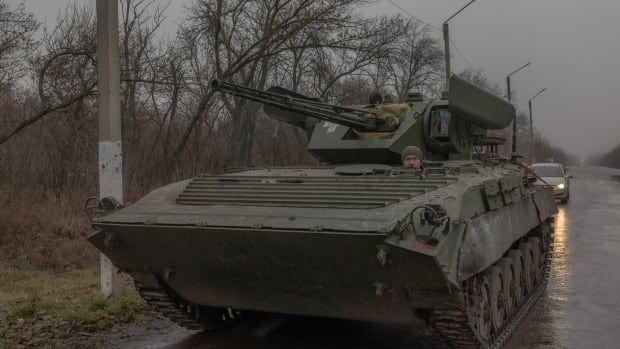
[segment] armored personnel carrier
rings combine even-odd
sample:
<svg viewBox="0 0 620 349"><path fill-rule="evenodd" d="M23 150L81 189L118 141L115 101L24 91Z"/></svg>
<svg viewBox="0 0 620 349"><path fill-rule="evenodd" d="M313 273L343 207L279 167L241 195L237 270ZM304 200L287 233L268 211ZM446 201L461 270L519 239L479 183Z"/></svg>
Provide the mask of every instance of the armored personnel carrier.
<svg viewBox="0 0 620 349"><path fill-rule="evenodd" d="M488 131L506 128L516 116L513 105L453 75L446 98L429 101L414 93L400 103L386 103L376 94L368 105L354 106L331 105L278 87L260 91L216 80L212 86L222 92L264 104L266 115L307 130L309 137L308 150L325 165L314 167L255 168L218 175L207 174L159 188L130 206L108 213L93 220L95 231L88 239L120 269L132 276L142 297L160 312L189 329L216 329L235 323L247 312L272 312L402 324L425 320L449 345L460 348L500 348L546 288L553 235L549 225L556 210L552 188L533 186L528 175L520 166L486 151L472 160L473 150L484 146ZM408 170L400 167L402 149L413 144L424 151L424 169Z"/></svg>

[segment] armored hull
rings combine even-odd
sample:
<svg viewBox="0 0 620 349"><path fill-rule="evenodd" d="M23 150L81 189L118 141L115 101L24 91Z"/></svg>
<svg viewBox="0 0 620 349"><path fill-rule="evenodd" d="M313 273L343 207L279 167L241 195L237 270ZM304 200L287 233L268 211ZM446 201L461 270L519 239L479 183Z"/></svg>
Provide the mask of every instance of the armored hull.
<svg viewBox="0 0 620 349"><path fill-rule="evenodd" d="M410 323L422 317L452 343L456 343L449 333L457 323L470 333L458 334L457 339L469 338L468 345L486 347L496 344L521 307L545 282L545 262L552 236L547 226L556 209L551 188L532 186L520 167L503 162L447 161L427 165L423 171L408 171L385 165L357 165L315 168L282 168L256 169L220 175L206 175L157 189L133 205L96 219L94 223L96 232L88 239L122 270L134 276L145 299L169 316L190 328L215 327L230 323L243 311L275 312L393 323ZM474 291L470 289L474 283L482 285ZM482 326L471 317L479 316Z"/></svg>
<svg viewBox="0 0 620 349"><path fill-rule="evenodd" d="M242 314L254 311L299 314L379 322L410 323L420 318L432 326L448 344L460 348L500 348L545 288L553 236L549 225L556 210L552 188L531 185L534 180L518 165L495 155L498 142L487 142L487 131L506 128L516 115L513 105L454 75L446 99L426 101L419 96L397 103L384 103L374 97L367 106L337 106L278 87L262 91L216 79L211 87L223 93L264 104L264 114L303 129L309 134L308 151L321 161L332 164L355 163L325 167L252 169L220 175L207 175L159 188L131 206L94 220L95 233L89 238L117 267L133 276L140 294L162 313L183 326L194 329L214 329L233 324ZM404 160L407 153L429 160L421 170L405 170L394 165ZM488 148L472 162L474 148L478 151Z"/></svg>

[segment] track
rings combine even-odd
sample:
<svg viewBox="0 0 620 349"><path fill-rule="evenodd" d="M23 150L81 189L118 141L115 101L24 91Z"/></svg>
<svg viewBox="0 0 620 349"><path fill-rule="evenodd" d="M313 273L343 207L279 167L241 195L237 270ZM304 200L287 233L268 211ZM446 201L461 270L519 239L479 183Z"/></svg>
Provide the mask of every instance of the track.
<svg viewBox="0 0 620 349"><path fill-rule="evenodd" d="M133 277L136 288L143 299L157 311L179 325L190 330L214 330L226 327L233 323L237 314L229 309L212 308L192 305L184 301L161 283L153 273L147 272L130 272L129 274Z"/></svg>
<svg viewBox="0 0 620 349"><path fill-rule="evenodd" d="M527 295L525 299L521 300L518 308L505 320L500 330L494 333L487 339L480 335L475 317L467 306L460 310L435 310L431 318L432 325L439 334L443 341L449 346L457 348L473 348L496 349L502 348L510 338L520 323L533 306L544 293L546 289L548 281L551 263L553 248L553 232L548 228L546 246L542 265L542 279ZM466 287L463 287L462 300L462 304L468 304L467 300ZM549 226L545 224L541 228L546 230ZM478 275L486 273L483 271Z"/></svg>

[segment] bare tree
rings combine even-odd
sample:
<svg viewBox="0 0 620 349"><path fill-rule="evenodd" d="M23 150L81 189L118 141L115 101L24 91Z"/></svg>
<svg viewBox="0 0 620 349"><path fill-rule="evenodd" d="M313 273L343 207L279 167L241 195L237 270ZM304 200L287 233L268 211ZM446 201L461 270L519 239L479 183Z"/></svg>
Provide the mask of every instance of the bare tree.
<svg viewBox="0 0 620 349"><path fill-rule="evenodd" d="M592 156L588 159L588 163L593 165L610 167L615 168L620 168L620 143L613 148L609 151L603 154ZM544 154L548 157L540 157L543 159L548 159L549 155L554 156L551 154Z"/></svg>
<svg viewBox="0 0 620 349"><path fill-rule="evenodd" d="M87 7L79 7L73 5L68 7L64 15L58 17L58 24L49 31L45 31L40 52L35 54L31 62L39 100L35 110L31 114L26 116L9 132L0 136L0 144L5 142L25 128L31 125L48 115L61 115L63 111L86 98L93 95L96 84L95 37L95 23L91 9Z"/></svg>
<svg viewBox="0 0 620 349"><path fill-rule="evenodd" d="M91 158L88 154L95 149L88 145L96 129L95 87L97 83L95 54L96 50L95 44L96 22L91 8L72 5L57 19L57 25L44 33L41 50L31 64L36 74L37 88L40 110L50 110L50 106L65 106L45 114L55 119L43 124L49 135L49 144L47 150L55 165L50 168L56 175L50 185L60 191L66 185L70 172L74 172L78 164L73 160Z"/></svg>
<svg viewBox="0 0 620 349"><path fill-rule="evenodd" d="M34 18L33 14L25 10L23 2L15 9L11 10L4 0L0 0L0 94L17 80L24 75L28 60L36 47L36 43L33 37L40 25Z"/></svg>
<svg viewBox="0 0 620 349"><path fill-rule="evenodd" d="M262 0L258 1L240 0L231 1L215 0L199 0L192 7L184 35L192 47L197 47L195 52L204 55L196 61L208 62L202 70L201 84L203 93L196 108L179 143L168 162L171 171L179 154L183 151L194 128L204 113L215 92L204 83L214 77L229 79L234 76L238 76L239 81L259 88L268 76L262 74L262 70L272 64L272 59L285 52L295 48L286 44L306 31L331 32L349 22L353 17L354 7L364 2L357 0L280 0L274 1ZM248 164L247 150L241 150L252 143L253 119L246 114L230 114L234 124L232 138L236 144L232 154L233 164L244 165Z"/></svg>
<svg viewBox="0 0 620 349"><path fill-rule="evenodd" d="M378 84L390 88L396 95L397 99L404 100L410 89L416 89L422 92L432 91L442 77L442 60L443 54L437 39L430 35L430 28L417 21L410 20L406 24L407 30L405 34L398 37L390 48L390 52L386 60L379 60L375 76L379 77Z"/></svg>
<svg viewBox="0 0 620 349"><path fill-rule="evenodd" d="M457 74L461 77L469 81L498 96L504 96L501 88L497 83L490 81L488 77L484 74L483 70L479 69L472 69L468 68Z"/></svg>
<svg viewBox="0 0 620 349"><path fill-rule="evenodd" d="M156 0L120 0L122 21L120 50L121 58L121 78L122 82L121 101L123 120L124 137L132 143L136 143L140 128L137 114L149 100L148 90L155 84L162 83L159 72L152 69L151 61L156 54L156 47L164 44L155 42L155 35L163 22L165 7L161 7Z"/></svg>
<svg viewBox="0 0 620 349"><path fill-rule="evenodd" d="M329 94L338 100L333 87L340 79L357 74L362 74L366 68L372 66L378 61L387 60L390 56L391 50L400 37L408 34L409 25L400 16L392 17L366 18L360 17L349 23L349 28L341 35L338 43L316 48L315 62L313 69L313 88L321 98L325 98ZM328 36L333 34L327 33Z"/></svg>

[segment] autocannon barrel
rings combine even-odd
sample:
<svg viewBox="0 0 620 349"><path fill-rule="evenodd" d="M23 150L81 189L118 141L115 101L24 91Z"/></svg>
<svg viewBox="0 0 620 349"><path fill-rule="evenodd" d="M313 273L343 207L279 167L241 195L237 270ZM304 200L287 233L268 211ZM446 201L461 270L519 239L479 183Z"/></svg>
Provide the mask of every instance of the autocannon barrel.
<svg viewBox="0 0 620 349"><path fill-rule="evenodd" d="M261 103L265 106L274 107L285 112L285 114L279 113L275 115L266 111L267 115L276 119L283 120L298 126L300 126L300 118L306 117L310 117L350 127L367 130L373 130L376 126L372 121L364 118L364 115L374 114L372 112L364 109L335 105L324 103L278 87L263 91L216 79L212 83L213 89L228 94L251 100L256 102Z"/></svg>

